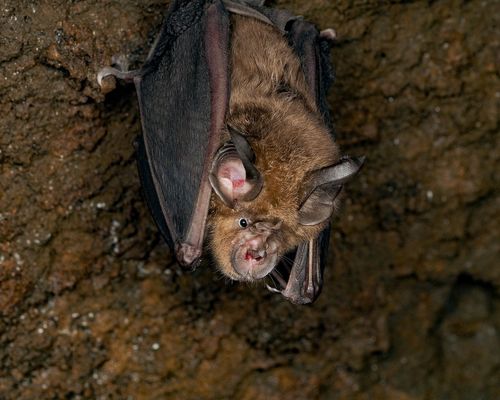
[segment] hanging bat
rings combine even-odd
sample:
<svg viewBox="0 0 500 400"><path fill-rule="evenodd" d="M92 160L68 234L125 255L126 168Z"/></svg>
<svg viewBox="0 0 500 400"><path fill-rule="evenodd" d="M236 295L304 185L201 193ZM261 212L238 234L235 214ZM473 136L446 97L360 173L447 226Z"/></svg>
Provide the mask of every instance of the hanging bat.
<svg viewBox="0 0 500 400"><path fill-rule="evenodd" d="M143 133L136 143L139 173L148 205L162 235L173 249L180 264L195 267L199 261L207 233L209 246L221 271L233 280L252 281L270 276L273 283L268 288L283 295L294 304L312 303L320 292L330 230L329 220L336 207L343 185L357 173L363 164L364 158L342 157L331 133L326 94L332 79L329 61L329 43L334 35L332 29L319 33L313 25L287 12L263 7L263 1L239 0L176 0L171 5L159 36L141 70L125 72L107 66L98 73L99 84L108 75L135 81L140 105Z"/></svg>

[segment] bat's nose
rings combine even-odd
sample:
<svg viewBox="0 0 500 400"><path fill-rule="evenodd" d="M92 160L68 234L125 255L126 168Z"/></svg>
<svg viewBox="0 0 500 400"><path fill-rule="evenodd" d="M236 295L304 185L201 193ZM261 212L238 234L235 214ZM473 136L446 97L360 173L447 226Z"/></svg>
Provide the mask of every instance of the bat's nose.
<svg viewBox="0 0 500 400"><path fill-rule="evenodd" d="M265 238L264 238L260 235L256 235L249 239L244 242L243 246L254 252L258 252L262 251L265 247Z"/></svg>
<svg viewBox="0 0 500 400"><path fill-rule="evenodd" d="M255 248L252 246L248 246L248 243L237 248L232 257L232 264L234 271L242 278L240 279L250 281L260 279L264 277L269 273L270 273L277 263L277 254L267 252L265 248L267 244L262 240L259 247ZM252 242L251 244L256 244Z"/></svg>

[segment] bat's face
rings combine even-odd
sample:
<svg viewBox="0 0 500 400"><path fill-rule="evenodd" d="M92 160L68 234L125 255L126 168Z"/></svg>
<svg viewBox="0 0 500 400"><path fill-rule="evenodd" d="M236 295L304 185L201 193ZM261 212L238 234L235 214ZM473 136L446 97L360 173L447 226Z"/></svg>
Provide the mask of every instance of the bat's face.
<svg viewBox="0 0 500 400"><path fill-rule="evenodd" d="M262 177L257 169L253 164L254 154L245 138L236 132L231 132L231 141L225 144L218 152L213 164L210 181L215 192L218 196L210 218L212 250L222 272L233 280L250 281L261 279L271 272L285 254L302 242L316 238L325 227L334 209L334 201L346 179L356 173L360 166L350 159L344 159L331 166L314 171L295 182L288 181L284 184L273 182L273 176Z"/></svg>
<svg viewBox="0 0 500 400"><path fill-rule="evenodd" d="M242 229L234 237L230 254L230 259L232 267L237 274L244 280L254 280L262 278L272 271L278 261L281 248L281 243L279 239L281 222L274 224L267 222L253 222L245 217L238 219L238 226Z"/></svg>
<svg viewBox="0 0 500 400"><path fill-rule="evenodd" d="M309 226L301 225L299 209L294 201L295 207L288 198L270 208L268 198L269 191L264 188L256 199L246 202L236 202L233 208L224 205L217 201L218 206L214 208L210 220L210 240L212 251L217 261L220 270L227 276L234 280L245 281L253 281L263 278L270 273L288 251L295 247L301 242L316 237L325 226L324 221Z"/></svg>
<svg viewBox="0 0 500 400"><path fill-rule="evenodd" d="M271 272L278 262L282 254L283 240L281 229L281 222L276 223L261 221L257 222L247 217L237 217L238 212L232 212L218 216L215 222L215 229L212 233L212 239L215 255L224 274L235 280L250 281L261 279Z"/></svg>

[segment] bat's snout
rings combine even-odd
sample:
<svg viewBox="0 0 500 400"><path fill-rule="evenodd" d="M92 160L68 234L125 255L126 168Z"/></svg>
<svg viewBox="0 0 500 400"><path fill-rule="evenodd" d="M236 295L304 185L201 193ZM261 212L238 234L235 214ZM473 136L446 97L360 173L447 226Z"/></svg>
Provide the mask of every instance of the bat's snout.
<svg viewBox="0 0 500 400"><path fill-rule="evenodd" d="M231 259L231 263L240 280L251 281L263 278L271 272L277 263L278 258L275 246L269 246L269 243L260 236L256 236L251 239L246 241L242 244L236 245L232 253Z"/></svg>

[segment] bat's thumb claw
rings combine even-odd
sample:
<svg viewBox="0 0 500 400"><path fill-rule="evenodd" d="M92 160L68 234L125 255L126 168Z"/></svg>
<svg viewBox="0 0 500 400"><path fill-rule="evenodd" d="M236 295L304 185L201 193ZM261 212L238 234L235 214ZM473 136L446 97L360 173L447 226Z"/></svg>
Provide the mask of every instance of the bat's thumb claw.
<svg viewBox="0 0 500 400"><path fill-rule="evenodd" d="M98 72L97 77L97 81L98 83L102 88L103 84L103 79L110 75L113 76L117 76L121 71L111 67L104 67Z"/></svg>
<svg viewBox="0 0 500 400"><path fill-rule="evenodd" d="M323 30L320 33L320 37L330 41L331 42L335 41L337 37L336 31L334 29L330 28Z"/></svg>
<svg viewBox="0 0 500 400"><path fill-rule="evenodd" d="M115 68L111 67L104 67L98 72L97 76L97 80L98 84L102 87L103 85L103 81L106 77L111 76L127 81L132 81L134 77L138 75L138 71L129 71L125 72Z"/></svg>
<svg viewBox="0 0 500 400"><path fill-rule="evenodd" d="M266 284L266 288L270 291L274 293L282 293L281 290L278 289L273 287L268 284Z"/></svg>

